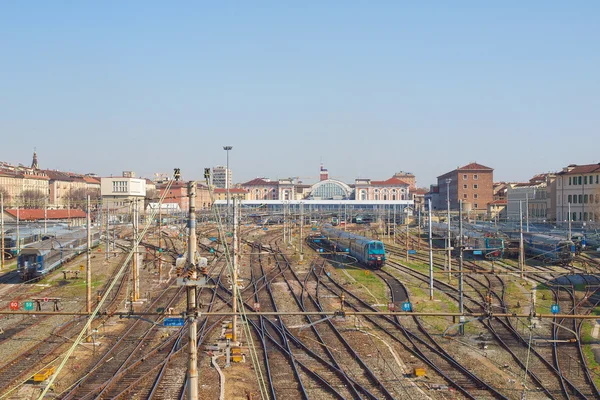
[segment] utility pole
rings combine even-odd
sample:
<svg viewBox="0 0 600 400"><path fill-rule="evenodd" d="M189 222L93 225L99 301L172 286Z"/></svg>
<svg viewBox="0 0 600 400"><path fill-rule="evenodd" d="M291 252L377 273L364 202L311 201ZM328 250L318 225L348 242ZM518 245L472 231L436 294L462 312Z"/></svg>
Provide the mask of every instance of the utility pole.
<svg viewBox="0 0 600 400"><path fill-rule="evenodd" d="M137 301L139 298L139 255L138 251L139 251L137 243L138 241L138 230L137 199L135 199L132 204L133 206L133 249L134 252L133 257L133 266L132 270L133 276L133 301Z"/></svg>
<svg viewBox="0 0 600 400"><path fill-rule="evenodd" d="M432 238L432 228L431 203L431 199L428 199L428 229L429 251L429 270L430 296L430 300L433 300L433 261Z"/></svg>
<svg viewBox="0 0 600 400"><path fill-rule="evenodd" d="M105 230L106 240L105 259L108 260L109 258L109 247L110 242L109 233L109 215L110 207L109 209L109 204L107 201L106 206L106 225Z"/></svg>
<svg viewBox="0 0 600 400"><path fill-rule="evenodd" d="M419 207L418 212L418 250L421 250L421 210Z"/></svg>
<svg viewBox="0 0 600 400"><path fill-rule="evenodd" d="M47 198L44 198L44 234L48 233L47 232Z"/></svg>
<svg viewBox="0 0 600 400"><path fill-rule="evenodd" d="M526 193L526 231L529 232L530 232L529 227L529 210L528 197L528 193Z"/></svg>
<svg viewBox="0 0 600 400"><path fill-rule="evenodd" d="M445 180L447 187L447 246L448 268L448 279L451 280L451 268L452 264L451 259L451 240L450 217L450 195L449 197L450 184L452 180L448 178Z"/></svg>
<svg viewBox="0 0 600 400"><path fill-rule="evenodd" d="M519 253L519 264L521 272L520 276L521 276L522 279L524 276L524 253L523 224L522 203L522 201L519 202L520 210L520 232Z"/></svg>
<svg viewBox="0 0 600 400"><path fill-rule="evenodd" d="M16 245L17 255L20 254L20 228L19 224L20 220L20 214L19 203L17 199L16 206L16 235L17 243Z"/></svg>
<svg viewBox="0 0 600 400"><path fill-rule="evenodd" d="M568 239L571 240L572 240L572 236L571 221L572 221L571 208L570 203L568 203Z"/></svg>
<svg viewBox="0 0 600 400"><path fill-rule="evenodd" d="M406 251L406 262L410 261L409 260L409 226L407 222L406 227L406 235L405 239Z"/></svg>
<svg viewBox="0 0 600 400"><path fill-rule="evenodd" d="M226 192L226 196L227 218L227 227L229 227L231 223L230 218L231 214L230 209L230 201L229 180L230 175L229 166L229 152L234 147L230 146L223 146L223 148L226 152L227 156L226 171L226 180L225 184Z"/></svg>
<svg viewBox="0 0 600 400"><path fill-rule="evenodd" d="M459 312L464 313L463 292L463 243L463 232L462 209L462 198L459 202ZM464 321L464 316L461 315L459 318L459 322L461 322L461 325L459 325L459 334L464 336L464 325L462 324Z"/></svg>
<svg viewBox="0 0 600 400"><path fill-rule="evenodd" d="M159 250L162 249L162 205L163 204L159 203L159 208L158 229L158 244ZM162 252L159 251L158 261L159 265L158 266L159 282L161 281L162 269Z"/></svg>
<svg viewBox="0 0 600 400"><path fill-rule="evenodd" d="M86 311L91 315L92 309L91 298L91 229L90 206L90 197L88 194L87 199L87 211L86 215L87 235L87 239L86 278ZM91 324L89 324L87 330L87 341L89 342L91 339Z"/></svg>
<svg viewBox="0 0 600 400"><path fill-rule="evenodd" d="M233 282L232 283L232 310L233 314L232 329L232 342L237 343L237 303L238 291L237 287L238 275L238 231L239 227L238 214L239 204L234 197L233 204L233 237L232 278Z"/></svg>
<svg viewBox="0 0 600 400"><path fill-rule="evenodd" d="M3 194L4 193L0 192L0 224L1 236L0 241L1 239L0 269L4 269L4 265L5 259L4 261L5 254L4 256L5 248L4 226L4 201Z"/></svg>
<svg viewBox="0 0 600 400"><path fill-rule="evenodd" d="M299 245L300 249L300 256L299 261L302 262L303 260L303 235L304 215L304 203L300 203L300 241Z"/></svg>
<svg viewBox="0 0 600 400"><path fill-rule="evenodd" d="M197 400L198 396L198 381L197 358L197 308L196 304L197 288L194 284L187 287L187 313L189 325L189 345L188 384L187 400ZM196 182L192 181L188 185L189 209L189 222L188 226L189 230L188 243L188 264L187 271L189 279L197 280L196 263L196 213L195 209L196 191Z"/></svg>

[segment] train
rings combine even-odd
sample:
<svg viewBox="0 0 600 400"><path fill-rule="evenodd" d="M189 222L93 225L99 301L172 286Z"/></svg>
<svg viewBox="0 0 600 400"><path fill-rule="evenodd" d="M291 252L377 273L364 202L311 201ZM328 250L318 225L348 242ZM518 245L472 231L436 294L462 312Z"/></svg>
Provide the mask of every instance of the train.
<svg viewBox="0 0 600 400"><path fill-rule="evenodd" d="M38 280L78 255L85 252L87 247L87 229L78 229L61 233L42 241L31 244L23 248L18 256L17 267L19 275L22 281L27 281ZM100 243L100 231L92 231L91 236L91 244L93 248Z"/></svg>
<svg viewBox="0 0 600 400"><path fill-rule="evenodd" d="M346 251L353 257L357 259L359 263L368 267L376 269L382 268L385 265L386 259L384 244L380 241L371 239L346 231L335 229L331 224L326 224L321 227L321 233L324 240L330 244L332 248L342 251Z"/></svg>
<svg viewBox="0 0 600 400"><path fill-rule="evenodd" d="M572 262L576 249L575 243L571 240L563 238L565 237L546 234L531 233L523 232L523 245L526 256L539 260L545 263L554 264L566 265ZM520 232L513 231L507 233L511 240L516 241L520 241Z"/></svg>
<svg viewBox="0 0 600 400"><path fill-rule="evenodd" d="M45 234L42 227L34 227L34 228L25 226L20 228L17 236L17 229L14 227L5 231L4 238L4 247L5 257L9 259L17 257L21 249L33 243L40 242L58 234L63 233L67 231L67 225L63 224L48 226Z"/></svg>
<svg viewBox="0 0 600 400"><path fill-rule="evenodd" d="M505 247L505 239L499 235L488 232L481 232L475 229L471 226L465 224L463 227L463 247L464 252L469 253L474 256L481 256L488 259L499 259L504 257ZM448 227L447 223L442 223L432 222L432 235L443 238L447 237ZM454 226L450 225L450 230L451 246L457 248L459 244L458 242L459 234L459 228Z"/></svg>

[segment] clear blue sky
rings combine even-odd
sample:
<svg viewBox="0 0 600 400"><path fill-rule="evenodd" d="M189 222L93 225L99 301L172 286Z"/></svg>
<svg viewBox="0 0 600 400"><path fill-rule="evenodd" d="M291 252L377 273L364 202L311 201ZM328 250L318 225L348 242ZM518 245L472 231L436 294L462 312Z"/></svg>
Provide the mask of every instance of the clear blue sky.
<svg viewBox="0 0 600 400"><path fill-rule="evenodd" d="M185 179L200 178L204 167L226 163L222 145L233 145L230 162L236 183L264 175L273 178L295 176L316 177L321 159L334 177L350 182L356 177L385 178L400 170L415 172L420 187L431 184L438 175L473 161L495 168L495 180L522 180L540 172L556 170L570 163L600 163L600 34L600 2L594 1L411 2L395 1L291 1L187 2L119 1L86 2L66 1L13 2L0 4L0 130L2 134L0 160L29 164L33 148L37 146L41 167L109 175L132 169L145 176L181 167Z"/></svg>

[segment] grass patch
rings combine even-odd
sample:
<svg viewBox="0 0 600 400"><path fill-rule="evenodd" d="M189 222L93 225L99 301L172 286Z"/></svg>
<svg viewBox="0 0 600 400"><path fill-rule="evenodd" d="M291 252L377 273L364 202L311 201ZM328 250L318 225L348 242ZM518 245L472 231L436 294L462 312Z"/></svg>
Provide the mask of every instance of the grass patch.
<svg viewBox="0 0 600 400"><path fill-rule="evenodd" d="M529 305L530 299L529 291L530 289L521 285L521 284L511 280L511 281L506 284L505 299L505 303L507 307L510 311L519 312L517 313L524 312L525 306Z"/></svg>
<svg viewBox="0 0 600 400"><path fill-rule="evenodd" d="M551 306L555 303L554 295L547 285L543 284L539 284L536 288L537 292L536 293L536 312L545 313L550 313Z"/></svg>
<svg viewBox="0 0 600 400"><path fill-rule="evenodd" d="M345 268L346 272L354 279L360 284L367 288L377 299L380 303L387 303L389 300L388 293L388 289L386 283L370 270L366 270L355 268Z"/></svg>

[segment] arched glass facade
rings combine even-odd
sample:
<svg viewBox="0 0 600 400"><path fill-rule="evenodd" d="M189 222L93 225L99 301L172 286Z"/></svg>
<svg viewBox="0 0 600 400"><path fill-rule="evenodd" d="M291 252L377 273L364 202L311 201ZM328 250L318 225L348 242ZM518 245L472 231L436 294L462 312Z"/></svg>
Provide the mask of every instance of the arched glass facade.
<svg viewBox="0 0 600 400"><path fill-rule="evenodd" d="M333 200L341 200L350 199L351 193L352 195L352 190L349 186L342 182L334 180L327 180L316 183L311 189L311 191L308 197L310 199Z"/></svg>

